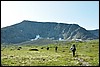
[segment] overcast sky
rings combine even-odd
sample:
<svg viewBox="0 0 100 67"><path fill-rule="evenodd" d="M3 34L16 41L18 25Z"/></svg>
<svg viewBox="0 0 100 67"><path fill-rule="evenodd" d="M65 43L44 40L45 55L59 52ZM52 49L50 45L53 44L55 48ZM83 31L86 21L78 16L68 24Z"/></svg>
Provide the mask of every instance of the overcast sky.
<svg viewBox="0 0 100 67"><path fill-rule="evenodd" d="M1 28L4 27L12 25L20 22L24 20L36 21L47 22L52 22L67 23L71 24L74 23L79 25L84 28L88 30L99 29L99 1L1 1Z"/></svg>

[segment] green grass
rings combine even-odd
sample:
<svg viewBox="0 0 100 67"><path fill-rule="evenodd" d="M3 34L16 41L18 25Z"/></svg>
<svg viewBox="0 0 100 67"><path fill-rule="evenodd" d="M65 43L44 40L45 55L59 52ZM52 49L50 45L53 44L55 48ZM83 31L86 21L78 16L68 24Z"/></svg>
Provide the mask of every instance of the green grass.
<svg viewBox="0 0 100 67"><path fill-rule="evenodd" d="M7 46L4 50L4 46L2 44L1 47L1 64L4 66L82 66L84 65L83 62L87 62L88 64L86 65L94 66L98 66L99 64L99 40L90 40L92 41L84 42L60 42L57 44L52 44L39 46L31 45L21 45L23 46L19 45L20 46L11 45ZM70 48L72 44L76 44L76 49L77 47L76 53L76 57L72 57L72 51L71 53ZM40 51L30 51L28 50L32 48L36 48ZM58 48L58 50L59 51L55 52L55 46L59 47ZM22 49L18 50L17 49L18 47L22 47ZM45 48L50 47L50 49L48 50ZM42 50L41 47L44 47ZM78 60L79 59L81 60Z"/></svg>

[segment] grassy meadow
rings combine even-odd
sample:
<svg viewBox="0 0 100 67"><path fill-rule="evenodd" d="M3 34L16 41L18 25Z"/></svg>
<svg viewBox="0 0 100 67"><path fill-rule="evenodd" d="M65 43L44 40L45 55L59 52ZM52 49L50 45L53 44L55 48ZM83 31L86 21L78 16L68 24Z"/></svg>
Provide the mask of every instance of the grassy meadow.
<svg viewBox="0 0 100 67"><path fill-rule="evenodd" d="M23 45L2 45L1 43L1 65L4 66L99 66L99 40L90 40L92 41L80 42L74 42L76 41L70 42L59 42L55 44L41 45L40 46L36 45L31 45L27 44ZM70 48L72 44L75 44L76 46L76 50L75 57L72 56L72 52L71 52ZM59 47L58 48L57 52L55 52L55 46ZM37 51L35 51L29 49L34 49L32 48L37 49L39 50ZM47 50L47 47L49 47L49 50Z"/></svg>

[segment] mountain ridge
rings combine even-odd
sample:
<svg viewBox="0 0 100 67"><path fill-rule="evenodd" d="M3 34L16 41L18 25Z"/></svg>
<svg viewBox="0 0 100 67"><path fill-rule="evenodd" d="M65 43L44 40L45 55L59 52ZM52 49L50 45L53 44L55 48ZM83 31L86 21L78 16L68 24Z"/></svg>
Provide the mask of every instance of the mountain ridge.
<svg viewBox="0 0 100 67"><path fill-rule="evenodd" d="M50 38L55 40L59 40L59 38L62 39L66 40L79 39L85 40L88 39L96 39L99 37L95 35L84 28L79 26L78 24L71 24L61 23L51 22L47 22L43 23L45 22L32 21L26 20L24 20L21 22L7 27L1 28L1 43L20 43L26 41L28 41L32 39L35 39L38 34L41 38Z"/></svg>

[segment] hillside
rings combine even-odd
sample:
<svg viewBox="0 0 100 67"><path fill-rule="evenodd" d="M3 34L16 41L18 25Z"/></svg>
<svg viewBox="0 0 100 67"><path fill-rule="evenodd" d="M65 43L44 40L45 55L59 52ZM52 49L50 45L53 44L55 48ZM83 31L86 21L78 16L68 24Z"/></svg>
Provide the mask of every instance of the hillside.
<svg viewBox="0 0 100 67"><path fill-rule="evenodd" d="M63 23L49 22L44 22L46 23L42 22L32 21L25 20L17 24L10 26L2 28L1 29L1 43L8 43L6 44L13 43L19 43L32 40L32 39L36 39L36 36L38 36L38 38L43 38L41 39L45 38L55 40L63 39L67 40L78 39L86 40L87 39L95 39L99 38L95 35L91 33L85 29L76 24L67 24Z"/></svg>
<svg viewBox="0 0 100 67"><path fill-rule="evenodd" d="M42 46L38 45L40 46L36 45L37 46L33 45L25 45L27 44L21 45L1 45L1 66L99 66L99 40L89 40L91 41L81 42L65 42L65 44L62 44L62 42L60 42L57 44L41 45ZM72 56L72 52L71 52L70 48L72 44L75 44L76 46L76 50L77 48L75 55L75 57ZM38 51L30 51L30 49L38 49ZM55 46L57 46L58 47L57 52L55 50ZM49 50L47 50L47 47L49 47Z"/></svg>
<svg viewBox="0 0 100 67"><path fill-rule="evenodd" d="M99 29L95 29L97 30L87 30L90 32L98 37L99 37Z"/></svg>
<svg viewBox="0 0 100 67"><path fill-rule="evenodd" d="M20 43L17 44L21 45L27 44L32 45L44 45L53 44L57 42L52 40L46 39L38 39L36 40L31 41L27 41Z"/></svg>

